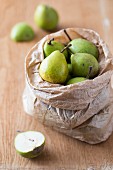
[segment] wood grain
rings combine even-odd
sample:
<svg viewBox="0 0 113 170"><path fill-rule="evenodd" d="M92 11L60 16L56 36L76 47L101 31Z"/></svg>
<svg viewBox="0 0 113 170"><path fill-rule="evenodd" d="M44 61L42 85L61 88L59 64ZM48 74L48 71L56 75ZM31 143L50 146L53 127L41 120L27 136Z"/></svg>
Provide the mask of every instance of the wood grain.
<svg viewBox="0 0 113 170"><path fill-rule="evenodd" d="M80 27L89 28L93 29L99 33L109 46L109 48L113 54L113 38L112 34L113 30L113 21L112 17L113 1L111 0L69 0L59 0L55 1L49 0L4 0L0 0L0 45L0 169L3 170L87 170L91 170L91 168L97 170L113 170L113 135L105 142L101 144L92 146L87 144L68 137L41 125L37 120L29 116L24 112L22 102L22 95L25 83L24 79L24 60L27 53L32 46L44 36L48 33L37 28L34 23L33 18L33 14L35 9L37 5L41 3L45 3L54 7L58 10L60 16L60 20L58 29L69 27ZM14 148L14 140L17 130L35 130L40 131L44 133L46 137L46 144L44 152L38 158L31 160L23 158L17 154ZM32 25L36 33L36 37L33 42L25 43L16 43L11 41L9 36L12 26L19 21L25 21Z"/></svg>

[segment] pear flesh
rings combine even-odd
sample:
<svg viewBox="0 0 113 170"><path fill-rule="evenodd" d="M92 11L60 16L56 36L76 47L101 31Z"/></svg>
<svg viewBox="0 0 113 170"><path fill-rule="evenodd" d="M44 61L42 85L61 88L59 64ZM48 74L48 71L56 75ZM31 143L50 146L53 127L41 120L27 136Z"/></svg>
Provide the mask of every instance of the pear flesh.
<svg viewBox="0 0 113 170"><path fill-rule="evenodd" d="M22 132L20 133L16 136L14 144L15 146L16 151L22 156L28 158L32 158L36 157L41 154L42 151L44 147L45 142L45 138L43 134L39 132L33 131L28 131L26 132Z"/></svg>
<svg viewBox="0 0 113 170"><path fill-rule="evenodd" d="M62 51L60 50L64 49L65 46L61 43L54 40L50 42L50 45L49 42L46 42L44 45L44 51L45 57L49 56L51 53L57 50ZM65 56L67 60L68 57L68 53L66 49L63 53Z"/></svg>
<svg viewBox="0 0 113 170"><path fill-rule="evenodd" d="M93 78L98 74L99 70L99 65L95 57L90 54L84 53L78 53L71 55L71 59L72 69L73 75L79 77L84 77ZM92 68L91 70L89 69Z"/></svg>
<svg viewBox="0 0 113 170"><path fill-rule="evenodd" d="M41 64L39 69L39 73L43 80L44 79L46 81L47 81L54 84L62 84L66 81L68 74L68 67L64 54L62 54L59 50L55 50L57 51L52 52L48 57L43 60Z"/></svg>
<svg viewBox="0 0 113 170"><path fill-rule="evenodd" d="M71 46L69 48L71 52L75 54L78 53L87 53L92 55L97 59L98 59L99 53L98 48L91 42L87 40L80 38L72 40L69 44L71 44Z"/></svg>

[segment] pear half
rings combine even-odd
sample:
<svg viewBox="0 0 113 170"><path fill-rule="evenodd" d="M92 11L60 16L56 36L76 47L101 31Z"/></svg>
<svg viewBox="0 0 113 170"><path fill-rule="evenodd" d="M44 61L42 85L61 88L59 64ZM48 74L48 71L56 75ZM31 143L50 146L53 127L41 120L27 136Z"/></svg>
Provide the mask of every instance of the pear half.
<svg viewBox="0 0 113 170"><path fill-rule="evenodd" d="M43 134L39 132L33 131L26 131L28 132L24 132L20 133L16 136L14 144L15 146L16 151L22 156L28 158L32 158L36 157L41 154L42 151L44 147L45 142L45 138Z"/></svg>

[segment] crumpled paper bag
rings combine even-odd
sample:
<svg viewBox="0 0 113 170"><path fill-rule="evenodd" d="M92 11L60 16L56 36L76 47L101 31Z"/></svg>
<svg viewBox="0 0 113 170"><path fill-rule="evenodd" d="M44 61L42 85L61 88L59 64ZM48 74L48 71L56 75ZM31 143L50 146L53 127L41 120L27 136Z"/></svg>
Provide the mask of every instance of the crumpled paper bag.
<svg viewBox="0 0 113 170"><path fill-rule="evenodd" d="M44 58L43 49L44 43L52 38L62 43L66 44L70 41L64 30L59 31L46 36L35 45L30 51L27 56L25 60L25 72L26 86L23 95L23 103L25 112L29 114L38 118L43 124L51 127L52 128L72 137L88 143L93 144L99 143L106 140L111 134L113 130L113 76L113 57L110 52L109 49L105 43L95 31L89 29L79 28L67 28L66 31L69 36L73 39L81 37L86 39L94 43L98 47L99 53L99 60L100 70L99 74L96 78L75 84L65 86L58 84L52 84L43 80L40 76L38 71L40 64Z"/></svg>

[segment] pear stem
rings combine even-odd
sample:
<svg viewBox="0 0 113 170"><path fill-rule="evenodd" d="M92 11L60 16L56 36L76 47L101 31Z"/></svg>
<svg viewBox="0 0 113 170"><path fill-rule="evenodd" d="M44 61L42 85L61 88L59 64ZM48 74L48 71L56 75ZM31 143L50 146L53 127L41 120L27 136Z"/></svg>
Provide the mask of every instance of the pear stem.
<svg viewBox="0 0 113 170"><path fill-rule="evenodd" d="M52 45L51 42L54 41L54 38L50 39L50 41L48 43L48 45Z"/></svg>
<svg viewBox="0 0 113 170"><path fill-rule="evenodd" d="M89 66L89 71L87 76L86 77L88 80L91 73L93 67L91 66Z"/></svg>
<svg viewBox="0 0 113 170"><path fill-rule="evenodd" d="M61 53L62 53L71 46L72 46L72 44L68 44L68 45L64 47L61 51Z"/></svg>
<svg viewBox="0 0 113 170"><path fill-rule="evenodd" d="M64 28L64 32L70 41L72 41L71 37L69 35L65 29Z"/></svg>

